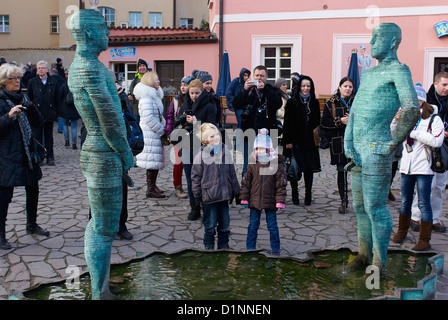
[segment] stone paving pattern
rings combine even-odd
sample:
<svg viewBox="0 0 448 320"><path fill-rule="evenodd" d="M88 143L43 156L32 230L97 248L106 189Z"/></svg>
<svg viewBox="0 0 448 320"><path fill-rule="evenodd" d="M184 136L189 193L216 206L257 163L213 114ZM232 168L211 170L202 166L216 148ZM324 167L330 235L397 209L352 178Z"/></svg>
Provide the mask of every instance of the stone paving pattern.
<svg viewBox="0 0 448 320"><path fill-rule="evenodd" d="M88 271L84 257L84 231L88 221L89 205L85 180L79 169L79 150L64 147L63 134L54 133L56 166L42 166L43 176L40 185L38 224L51 233L49 237L30 235L25 232L25 192L23 187L17 187L9 208L6 232L12 250L0 250L0 299L8 299L12 296L20 297L22 292L46 283L64 282L70 274L65 272L69 265L79 266L84 274ZM188 199L182 200L175 197L172 181L172 164L168 160L166 168L159 173L158 185L168 196L164 199L146 199L145 170L135 167L129 172L135 183L135 187L129 189L128 204L129 216L127 227L134 237L131 241L116 239L113 244L111 262L117 264L144 257L156 252L173 253L188 249L203 250L203 229L201 221L188 221L189 204ZM329 165L330 158L328 150L321 150L322 172L315 174L313 190L313 203L305 208L303 180L299 184L300 206L292 205L289 184L286 208L278 214L282 256L304 260L309 258L309 252L325 249L347 248L357 251L357 236L356 219L350 202L347 214L338 214L340 199L337 191L335 167ZM232 204L230 209L231 223L230 248L237 251L244 251L250 210ZM445 256L445 266L448 266L448 233L432 233L432 250ZM398 224L398 211L400 203L400 177L397 173L391 188L398 199L388 204L394 220L394 235ZM435 299L442 300L448 299L448 270L439 276ZM259 228L258 249L270 251L269 235L264 218ZM390 242L390 248L411 249L418 239L418 232L410 231L407 239L401 246ZM445 192L443 222L447 225L448 200ZM238 177L241 177L241 165L237 165ZM165 151L168 159L171 147ZM186 191L186 181L183 175L183 184Z"/></svg>

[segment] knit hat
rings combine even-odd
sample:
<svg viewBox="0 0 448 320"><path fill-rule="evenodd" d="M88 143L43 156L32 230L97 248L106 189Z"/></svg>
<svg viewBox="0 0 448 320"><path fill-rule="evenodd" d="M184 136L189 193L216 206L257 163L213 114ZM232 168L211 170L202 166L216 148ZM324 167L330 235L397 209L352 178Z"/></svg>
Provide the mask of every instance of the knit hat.
<svg viewBox="0 0 448 320"><path fill-rule="evenodd" d="M282 85L287 83L286 79L282 78L280 78L275 82L275 86L276 88L280 88Z"/></svg>
<svg viewBox="0 0 448 320"><path fill-rule="evenodd" d="M194 78L191 76L186 76L182 78L181 83L184 83L188 85Z"/></svg>
<svg viewBox="0 0 448 320"><path fill-rule="evenodd" d="M204 83L207 81L212 80L212 76L206 71L201 71L196 69L192 71L192 76L196 79L200 80L203 84Z"/></svg>
<svg viewBox="0 0 448 320"><path fill-rule="evenodd" d="M417 82L414 87L416 91L418 99L426 102L426 93L423 87L422 88L422 84Z"/></svg>
<svg viewBox="0 0 448 320"><path fill-rule="evenodd" d="M142 64L144 64L148 70L148 65L146 61L142 59L139 59L137 64L137 68Z"/></svg>
<svg viewBox="0 0 448 320"><path fill-rule="evenodd" d="M269 131L265 128L261 129L254 142L254 144L253 149L260 148L264 148L268 150L269 152L273 152L274 150L273 144L271 139L269 135Z"/></svg>

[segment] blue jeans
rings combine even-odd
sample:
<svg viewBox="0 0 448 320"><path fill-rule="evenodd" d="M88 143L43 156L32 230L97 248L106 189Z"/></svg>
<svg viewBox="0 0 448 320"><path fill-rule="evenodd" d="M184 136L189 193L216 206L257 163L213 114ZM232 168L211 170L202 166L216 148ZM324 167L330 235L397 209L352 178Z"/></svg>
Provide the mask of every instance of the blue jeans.
<svg viewBox="0 0 448 320"><path fill-rule="evenodd" d="M204 245L206 248L213 249L214 247L215 238L216 230L218 235L218 249L223 249L228 248L230 220L229 211L229 206L228 201L223 201L216 203L210 204L206 204L203 206L204 212L203 216L204 232Z"/></svg>
<svg viewBox="0 0 448 320"><path fill-rule="evenodd" d="M75 144L77 143L77 128L78 120L70 120L65 118L61 118L63 121L63 132L65 140L68 141L70 137L69 132L68 125L69 127L69 121L70 123L72 139L72 143Z"/></svg>
<svg viewBox="0 0 448 320"><path fill-rule="evenodd" d="M431 187L432 183L433 175L408 175L402 173L401 178L401 196L402 196L400 213L404 215L410 215L411 211L414 194L414 190L415 184L417 184L418 206L422 214L421 220L427 222L433 220L433 215L431 205Z"/></svg>
<svg viewBox="0 0 448 320"><path fill-rule="evenodd" d="M261 210L250 208L250 222L248 228L248 232L247 236L246 245L247 250L252 250L256 249L256 245L261 215ZM270 233L270 243L272 251L280 251L280 242L278 224L277 226L276 211L274 210L269 210L265 209L267 227Z"/></svg>

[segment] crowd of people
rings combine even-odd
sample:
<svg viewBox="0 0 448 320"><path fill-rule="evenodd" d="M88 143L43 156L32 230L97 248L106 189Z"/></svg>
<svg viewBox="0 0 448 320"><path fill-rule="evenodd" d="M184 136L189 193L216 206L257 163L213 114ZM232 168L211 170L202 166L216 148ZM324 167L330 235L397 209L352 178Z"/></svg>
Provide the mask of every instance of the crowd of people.
<svg viewBox="0 0 448 320"><path fill-rule="evenodd" d="M290 181L292 205L300 205L299 178L304 177L304 206L312 205L313 174L321 171L320 148L330 148L330 159L324 159L336 167L336 184L341 202L337 212L345 214L348 206L347 165L350 161L344 153L344 132L355 96L354 83L349 77L342 78L336 91L321 109L316 93L315 83L310 76L293 73L290 79L278 78L273 86L267 81L268 69L261 64L252 71L244 67L226 89L227 108L235 113L237 126L236 144L243 152L242 183L238 182L233 157L234 148L224 141L222 117L223 113L220 97L214 93L211 73L196 69L181 79L179 92L171 101L166 111L163 102L164 94L157 73L152 71L145 60L138 59L138 70L127 93L116 80L123 110L133 114L143 133L144 148L136 156L136 166L146 170L146 198L164 198L166 193L157 186L158 172L166 167L165 147L171 145L174 151L173 181L174 193L179 199L188 199L191 210L186 217L193 222L201 217L204 228L204 248L214 250L217 235L217 249L228 249L230 219L229 206L233 201L251 209L246 244L248 250L256 249L257 233L260 224L261 212L265 211L273 255L280 255L280 236L276 218L277 212L285 207L288 181ZM53 146L53 125L58 123L58 131L64 134L65 146L77 149L77 129L79 116L67 83L68 74L59 58L51 68L46 61L20 67L14 62L5 62L0 69L0 249L12 248L6 239L5 227L8 208L15 186L25 186L26 194L27 232L48 236L49 232L43 229L36 223L39 188L38 182L42 176L40 165L55 165ZM431 231L446 232L441 220L443 194L447 181L448 173L433 173L428 149L439 147L448 137L448 82L448 71L436 75L434 83L427 93L418 83L415 88L421 107L421 120L403 144L402 153L396 154L400 164L402 200L397 234L391 240L395 242L403 242L409 227L420 231L420 238L414 250L428 250ZM126 200L124 202L118 235L124 239L133 239L125 226L127 217ZM287 179L285 158L293 158L298 166L297 179ZM46 148L45 159L37 156L39 144ZM276 152L274 138L279 138L282 154ZM187 190L182 189L182 175L185 175ZM321 142L316 142L316 131L320 134ZM392 133L397 124L395 119L391 126ZM249 138L248 131L253 132L254 140ZM417 197L414 197L414 185L417 185ZM288 79L292 89L288 92Z"/></svg>

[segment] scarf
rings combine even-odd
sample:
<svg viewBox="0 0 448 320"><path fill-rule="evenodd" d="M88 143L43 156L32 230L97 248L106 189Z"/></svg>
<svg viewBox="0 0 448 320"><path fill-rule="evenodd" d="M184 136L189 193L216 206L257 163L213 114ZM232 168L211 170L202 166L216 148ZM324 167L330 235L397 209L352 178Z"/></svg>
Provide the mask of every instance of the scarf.
<svg viewBox="0 0 448 320"><path fill-rule="evenodd" d="M139 78L137 79L141 80L144 74L140 74L138 71L135 75L135 78Z"/></svg>
<svg viewBox="0 0 448 320"><path fill-rule="evenodd" d="M19 115L18 114L17 118L19 125L26 154L29 167L32 171L34 167L33 164L33 159L36 163L37 161L35 153L31 151L30 147L33 142L32 137L32 130L29 122L27 117L25 113L23 113ZM30 99L24 94L22 95L8 91L4 89L5 94L11 98L16 101L27 101ZM9 105L11 109L15 107L15 105L10 99L6 99L6 101Z"/></svg>

